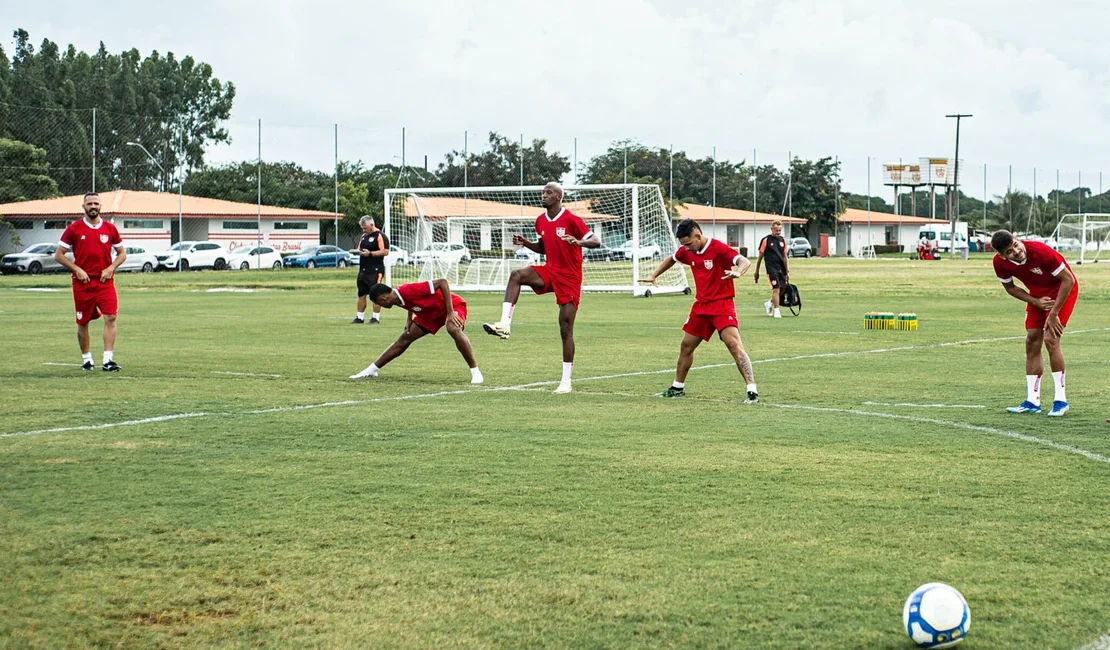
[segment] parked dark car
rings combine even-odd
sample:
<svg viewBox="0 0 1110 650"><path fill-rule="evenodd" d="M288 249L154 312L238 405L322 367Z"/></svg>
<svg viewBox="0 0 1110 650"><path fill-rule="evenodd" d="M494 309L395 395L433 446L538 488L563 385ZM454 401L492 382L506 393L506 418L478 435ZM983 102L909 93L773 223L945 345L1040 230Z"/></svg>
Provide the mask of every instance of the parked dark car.
<svg viewBox="0 0 1110 650"><path fill-rule="evenodd" d="M310 269L320 267L336 267L343 268L348 265L348 252L335 246L327 245L320 245L306 247L296 254L288 256L283 259L283 267L302 267Z"/></svg>

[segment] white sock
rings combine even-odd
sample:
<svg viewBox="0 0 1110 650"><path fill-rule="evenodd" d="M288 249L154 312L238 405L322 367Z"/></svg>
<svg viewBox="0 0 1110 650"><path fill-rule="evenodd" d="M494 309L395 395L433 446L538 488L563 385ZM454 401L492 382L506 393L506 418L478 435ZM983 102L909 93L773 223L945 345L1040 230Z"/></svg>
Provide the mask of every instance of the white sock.
<svg viewBox="0 0 1110 650"><path fill-rule="evenodd" d="M1054 401L1066 402L1065 383L1065 374L1064 370L1059 372L1052 372L1052 376L1055 386Z"/></svg>
<svg viewBox="0 0 1110 650"><path fill-rule="evenodd" d="M375 376L377 375L380 369L376 364L371 364L370 369L370 373Z"/></svg>
<svg viewBox="0 0 1110 650"><path fill-rule="evenodd" d="M1040 385L1041 375L1027 375L1027 401L1028 401L1036 405L1041 405L1040 390Z"/></svg>
<svg viewBox="0 0 1110 650"><path fill-rule="evenodd" d="M779 317L781 316L780 309L781 308L774 308L773 313L775 317Z"/></svg>
<svg viewBox="0 0 1110 650"><path fill-rule="evenodd" d="M478 367L474 367L470 369L472 377L478 376L481 376L481 373Z"/></svg>
<svg viewBox="0 0 1110 650"><path fill-rule="evenodd" d="M758 393L757 386L755 383L751 383L747 384L746 389L749 392Z"/></svg>
<svg viewBox="0 0 1110 650"><path fill-rule="evenodd" d="M82 364L87 363L85 362L91 363L93 358L91 352L87 353L83 353L82 356Z"/></svg>
<svg viewBox="0 0 1110 650"><path fill-rule="evenodd" d="M113 351L106 350L103 354L103 363L106 364L113 360Z"/></svg>
<svg viewBox="0 0 1110 650"><path fill-rule="evenodd" d="M572 372L573 362L563 362L562 367L562 377L561 384L570 384Z"/></svg>
<svg viewBox="0 0 1110 650"><path fill-rule="evenodd" d="M364 320L365 315L365 311L359 311L357 312L356 313L356 317L360 320Z"/></svg>
<svg viewBox="0 0 1110 650"><path fill-rule="evenodd" d="M684 382L674 381L672 385L675 388L679 389L683 389L684 387Z"/></svg>
<svg viewBox="0 0 1110 650"><path fill-rule="evenodd" d="M514 303L508 302L503 302L502 309L502 315L499 323L507 326L511 325L512 318L515 307Z"/></svg>
<svg viewBox="0 0 1110 650"><path fill-rule="evenodd" d="M380 322L380 312L374 312L372 315L371 320L373 321Z"/></svg>

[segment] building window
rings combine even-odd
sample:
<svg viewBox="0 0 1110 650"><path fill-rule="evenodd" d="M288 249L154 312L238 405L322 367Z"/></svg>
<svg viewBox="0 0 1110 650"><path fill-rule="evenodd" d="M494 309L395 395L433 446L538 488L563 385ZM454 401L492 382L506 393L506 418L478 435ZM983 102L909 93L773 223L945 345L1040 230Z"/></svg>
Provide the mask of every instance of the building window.
<svg viewBox="0 0 1110 650"><path fill-rule="evenodd" d="M222 228L225 230L258 230L258 225L257 221L243 220L238 220L234 221L222 221Z"/></svg>
<svg viewBox="0 0 1110 650"><path fill-rule="evenodd" d="M308 230L308 222L304 221L278 221L274 223L274 230Z"/></svg>
<svg viewBox="0 0 1110 650"><path fill-rule="evenodd" d="M123 229L162 229L165 223L161 220L128 219L123 221Z"/></svg>
<svg viewBox="0 0 1110 650"><path fill-rule="evenodd" d="M9 222L14 229L19 230L34 230L34 221L29 219L11 219Z"/></svg>
<svg viewBox="0 0 1110 650"><path fill-rule="evenodd" d="M44 223L44 229L49 230L56 229L65 230L68 226L70 222L66 220L45 220Z"/></svg>
<svg viewBox="0 0 1110 650"><path fill-rule="evenodd" d="M735 248L740 246L740 225L736 224L728 224L726 229L727 237L726 235L728 245Z"/></svg>

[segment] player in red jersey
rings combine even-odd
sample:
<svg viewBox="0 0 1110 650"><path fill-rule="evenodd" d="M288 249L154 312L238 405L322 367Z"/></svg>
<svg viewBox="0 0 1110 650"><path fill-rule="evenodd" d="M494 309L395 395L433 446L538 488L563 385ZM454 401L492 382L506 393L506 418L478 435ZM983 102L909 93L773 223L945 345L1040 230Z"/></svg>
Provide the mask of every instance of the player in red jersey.
<svg viewBox="0 0 1110 650"><path fill-rule="evenodd" d="M528 267L512 272L505 292L501 320L494 324L484 323L485 332L509 340L513 313L522 285L530 287L537 294L554 292L559 310L559 321L563 355L563 371L560 383L554 392L559 395L571 392L571 378L575 349L573 330L581 295L582 275L582 248L597 248L601 243L583 220L562 206L563 190L559 183L551 182L543 188L541 202L546 211L536 219L535 228L540 240L533 242L514 234L513 245L523 246L534 252L546 255L546 264Z"/></svg>
<svg viewBox="0 0 1110 650"><path fill-rule="evenodd" d="M1041 242L1017 240L1009 231L1001 230L993 234L991 242L996 254L992 260L996 275L1010 295L1026 303L1026 357L1027 399L1018 406L1006 409L1012 413L1042 413L1040 398L1040 383L1043 370L1042 345L1048 352L1055 389L1053 406L1048 415L1055 417L1063 416L1069 409L1065 391L1065 362L1061 346L1061 337L1073 311L1079 292L1079 285L1069 265L1059 253ZM1016 286L1015 279L1020 280L1027 289Z"/></svg>
<svg viewBox="0 0 1110 650"><path fill-rule="evenodd" d="M83 207L86 217L72 223L63 231L54 259L71 271L79 346L82 353L82 370L91 371L94 367L90 350L89 322L104 315L103 341L104 347L102 370L107 371L118 371L122 369L114 360L113 355L117 329L118 299L113 280L116 269L127 259L119 232L114 225L100 218L100 197L95 192L84 195ZM64 254L72 249L75 261L70 261ZM117 253L113 262L112 254L113 247Z"/></svg>
<svg viewBox="0 0 1110 650"><path fill-rule="evenodd" d="M708 341L716 331L733 357L746 383L747 403L757 403L759 399L751 361L745 350L739 333L734 301L735 292L733 280L747 272L752 263L748 259L724 243L704 236L698 224L693 219L684 219L676 227L676 236L681 246L671 258L664 259L658 267L645 281L654 284L657 278L677 263L689 264L695 278L696 300L682 329L685 333L681 344L675 379L671 387L660 395L664 397L683 397L685 379L692 365L694 352L703 340Z"/></svg>
<svg viewBox="0 0 1110 650"><path fill-rule="evenodd" d="M381 368L405 352L412 343L427 334L435 335L441 328L446 327L448 333L454 340L457 348L471 369L471 384L481 384L485 380L477 365L470 342L464 331L467 315L467 304L462 298L451 292L447 279L404 284L394 289L382 283L375 284L369 288L368 297L372 303L388 309L398 305L409 313L402 335L384 351L375 362L362 371L349 378L354 379L377 377Z"/></svg>

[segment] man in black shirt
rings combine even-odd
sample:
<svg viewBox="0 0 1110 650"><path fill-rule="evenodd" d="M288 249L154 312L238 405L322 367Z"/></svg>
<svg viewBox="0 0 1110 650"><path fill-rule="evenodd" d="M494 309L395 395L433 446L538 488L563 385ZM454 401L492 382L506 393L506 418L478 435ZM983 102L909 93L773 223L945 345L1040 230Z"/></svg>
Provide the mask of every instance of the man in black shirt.
<svg viewBox="0 0 1110 650"><path fill-rule="evenodd" d="M771 225L771 234L763 238L759 245L759 253L755 268L754 280L758 284L760 264L765 261L766 273L771 285L771 299L765 303L766 314L775 318L781 318L780 305L780 290L788 281L788 266L785 239L781 236L783 225L780 220L774 220Z"/></svg>
<svg viewBox="0 0 1110 650"><path fill-rule="evenodd" d="M382 281L385 273L385 258L389 253L389 237L377 227L372 216L364 216L358 221L363 233L358 246L360 258L359 272L357 279L357 289L358 295L356 316L352 323L361 324L365 322L365 311L367 304L367 297L372 286ZM379 324L381 307L375 303L370 324Z"/></svg>

